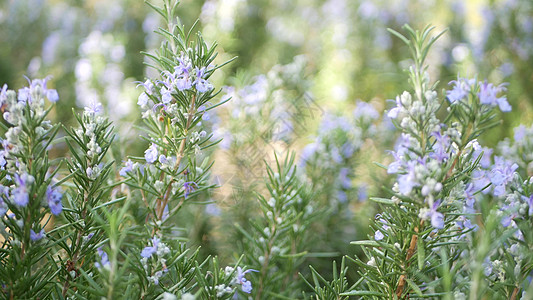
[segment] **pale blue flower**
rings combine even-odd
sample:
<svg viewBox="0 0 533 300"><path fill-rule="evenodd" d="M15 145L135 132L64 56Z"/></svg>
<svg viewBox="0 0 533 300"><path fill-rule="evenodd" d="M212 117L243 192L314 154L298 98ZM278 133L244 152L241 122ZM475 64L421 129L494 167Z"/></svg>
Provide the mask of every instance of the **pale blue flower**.
<svg viewBox="0 0 533 300"><path fill-rule="evenodd" d="M195 182L191 181L187 182L186 181L183 185L184 191L184 198L186 199L189 195L190 193L195 191L198 187L198 186Z"/></svg>
<svg viewBox="0 0 533 300"><path fill-rule="evenodd" d="M149 258L158 251L157 250L157 249L160 242L160 239L156 237L153 237L152 240L152 246L148 246L143 249L141 253L141 256L144 258Z"/></svg>
<svg viewBox="0 0 533 300"><path fill-rule="evenodd" d="M249 269L245 271L243 271L241 267L237 267L237 276L236 274L237 283L241 285L242 291L246 293L251 293L252 289L252 285L250 281L249 281L244 277L245 275L246 274L250 272L260 272L258 271L253 269Z"/></svg>
<svg viewBox="0 0 533 300"><path fill-rule="evenodd" d="M449 159L450 153L453 151L448 151L450 146L450 138L446 135L438 131L432 133L432 135L435 139L435 144L434 142L433 149L435 151L430 154L430 157L438 161L438 162L442 162L448 159Z"/></svg>
<svg viewBox="0 0 533 300"><path fill-rule="evenodd" d="M469 183L466 188L464 193L465 197L465 208L466 208L470 211L472 211L474 206L475 200L475 191L476 193L475 187L473 183Z"/></svg>
<svg viewBox="0 0 533 300"><path fill-rule="evenodd" d="M494 187L493 194L496 196L505 196L505 189L507 184L512 181L514 173L518 169L518 165L512 161L506 160L501 157L495 156L495 163L492 169L488 175L489 178Z"/></svg>
<svg viewBox="0 0 533 300"><path fill-rule="evenodd" d="M161 90L162 102L165 104L167 104L171 102L173 98L171 92L172 91L166 88L167 87L162 87Z"/></svg>
<svg viewBox="0 0 533 300"><path fill-rule="evenodd" d="M98 268L107 267L111 266L108 258L108 254L102 250L102 247L98 247L100 248L97 248L97 252L100 257L100 261L95 262L95 266Z"/></svg>
<svg viewBox="0 0 533 300"><path fill-rule="evenodd" d="M150 147L145 151L145 158L146 162L151 164L155 162L158 158L158 152L157 147L153 142Z"/></svg>
<svg viewBox="0 0 533 300"><path fill-rule="evenodd" d="M148 95L144 92L143 92L139 95L137 104L142 107L143 106L147 105L149 99Z"/></svg>
<svg viewBox="0 0 533 300"><path fill-rule="evenodd" d="M200 93L204 93L212 89L213 89L213 87L207 80L203 78L205 75L205 67L201 67L203 68L196 68L196 79L193 83L196 87L196 88Z"/></svg>
<svg viewBox="0 0 533 300"><path fill-rule="evenodd" d="M48 89L46 92L46 96L49 100L50 101L54 103L58 101L59 100L59 96L56 90L54 89Z"/></svg>
<svg viewBox="0 0 533 300"><path fill-rule="evenodd" d="M24 174L21 176L17 175L19 174L14 174L15 184L16 182L16 187L12 190L13 202L17 205L23 207L24 207L28 204L29 200L28 185L27 187L28 181L28 176L30 175Z"/></svg>
<svg viewBox="0 0 533 300"><path fill-rule="evenodd" d="M480 166L485 169L489 168L492 164L491 155L492 157L493 149L486 147L482 147L482 148L475 150L473 154L473 160L477 160L482 153L484 154L480 160Z"/></svg>
<svg viewBox="0 0 533 300"><path fill-rule="evenodd" d="M168 161L167 157L163 154L162 153L159 157L158 161L162 164L167 164L168 162Z"/></svg>
<svg viewBox="0 0 533 300"><path fill-rule="evenodd" d="M210 203L205 206L205 211L208 215L215 216L220 216L221 214L221 209L214 203Z"/></svg>
<svg viewBox="0 0 533 300"><path fill-rule="evenodd" d="M186 74L188 75L190 71L192 66L191 66L190 62L186 61L189 59L186 56L182 55L182 56L178 58L179 64L178 66L174 67L175 73L176 74L179 76L180 75Z"/></svg>
<svg viewBox="0 0 533 300"><path fill-rule="evenodd" d="M90 106L86 106L84 109L87 114L91 114L95 115L100 113L103 111L103 107L101 103L97 101L93 100L89 105Z"/></svg>
<svg viewBox="0 0 533 300"><path fill-rule="evenodd" d="M377 241L379 241L383 239L384 237L383 233L382 232L378 230L378 231L375 232L374 239Z"/></svg>
<svg viewBox="0 0 533 300"><path fill-rule="evenodd" d="M396 107L392 108L387 114L388 117L392 119L396 119L398 116L401 110L404 107L402 102L400 96L397 96L395 100L396 103Z"/></svg>
<svg viewBox="0 0 533 300"><path fill-rule="evenodd" d="M29 87L24 87L18 90L18 101L23 103L30 102L31 102L31 92Z"/></svg>
<svg viewBox="0 0 533 300"><path fill-rule="evenodd" d="M30 239L34 242L38 241L44 237L45 233L44 229L40 229L42 230L38 233L36 233L32 230L34 229L30 229Z"/></svg>
<svg viewBox="0 0 533 300"><path fill-rule="evenodd" d="M415 167L420 164L422 163L418 161L408 161L406 167L406 174L399 175L398 178L399 192L404 195L408 195L412 190L415 186L419 186L419 184L416 179L415 171Z"/></svg>
<svg viewBox="0 0 533 300"><path fill-rule="evenodd" d="M128 172L132 172L133 170L134 163L130 160L132 159L128 159L128 161L126 161L125 166L120 170L119 175L123 177L126 177Z"/></svg>
<svg viewBox="0 0 533 300"><path fill-rule="evenodd" d="M348 199L346 192L342 190L338 190L340 191L337 191L337 200L341 203L345 203L349 200Z"/></svg>
<svg viewBox="0 0 533 300"><path fill-rule="evenodd" d="M138 86L136 87L143 86L145 90L139 95L137 104L140 106L143 106L147 104L149 100L149 95L153 95L154 85L150 80L147 79L143 84L143 82L139 82Z"/></svg>
<svg viewBox="0 0 533 300"><path fill-rule="evenodd" d="M505 85L503 84L496 86L490 83L485 82L481 84L480 91L478 95L481 102L479 103L494 106L498 105L502 112L508 112L512 109L508 102L506 96L498 97L497 98L497 94L506 90Z"/></svg>
<svg viewBox="0 0 533 300"><path fill-rule="evenodd" d="M50 101L54 103L58 101L59 97L57 91L54 89L48 89L47 84L48 78L31 80L26 77L27 80L30 86L19 89L18 101L25 103L27 102L30 103L33 101L32 97L32 93L39 85L42 91L42 92L48 99Z"/></svg>
<svg viewBox="0 0 533 300"><path fill-rule="evenodd" d="M181 91L187 90L191 88L193 84L193 82L191 82L190 78L187 73L187 75L179 76L174 82L175 85L178 90Z"/></svg>
<svg viewBox="0 0 533 300"><path fill-rule="evenodd" d="M440 204L440 200L436 200L433 204L426 216L430 218L431 220L431 224L434 228L438 229L442 229L444 226L444 215L436 210L438 208Z"/></svg>
<svg viewBox="0 0 533 300"><path fill-rule="evenodd" d="M454 103L466 98L471 90L471 86L475 84L475 80L474 79L466 80L468 79L458 77L458 79L450 82L449 85L453 84L453 88L450 90L446 92L447 98L449 102L453 104Z"/></svg>
<svg viewBox="0 0 533 300"><path fill-rule="evenodd" d="M49 207L52 213L53 214L57 216L61 213L63 208L62 205L61 198L62 200L62 194L60 188L52 188L52 186L48 186L47 189L46 195Z"/></svg>

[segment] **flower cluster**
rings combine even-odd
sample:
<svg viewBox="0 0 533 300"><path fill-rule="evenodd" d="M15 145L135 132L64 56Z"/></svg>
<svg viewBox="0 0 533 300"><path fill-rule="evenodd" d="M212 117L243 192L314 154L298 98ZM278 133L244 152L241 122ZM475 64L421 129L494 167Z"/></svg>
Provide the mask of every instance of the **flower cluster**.
<svg viewBox="0 0 533 300"><path fill-rule="evenodd" d="M498 106L502 112L508 112L512 109L507 100L506 96L502 96L498 97L498 95L506 90L505 84L501 84L495 87L492 83L484 82L478 82L474 79L459 78L449 83L454 87L449 91L447 91L447 98L449 102L453 104L459 101L467 99L470 94L477 96L481 104L491 106Z"/></svg>
<svg viewBox="0 0 533 300"><path fill-rule="evenodd" d="M151 282L156 285L160 284L159 283L159 279L168 271L166 264L165 254L166 255L171 252L170 248L157 237L151 239L152 246L148 246L143 249L141 253L141 262L146 272L150 272L150 269L152 274L148 279ZM148 262L150 258L152 258L151 263L149 268Z"/></svg>
<svg viewBox="0 0 533 300"><path fill-rule="evenodd" d="M367 264L357 260L358 265L365 269L364 279L358 290L367 289L377 296L405 298L414 292L422 295L440 284L429 278L441 278L442 274L437 271L439 264L451 264L464 259L469 260L468 255L485 258L484 252L471 251L468 247L477 241L471 235L479 233L478 220L472 217L481 211L483 195L490 192L497 197L508 195L510 185L514 180L518 164L496 156L492 164L491 150L480 146L476 138L488 129L497 125L494 106L505 112L511 109L505 97L497 95L504 90L503 85L498 86L460 78L452 82L453 88L445 93L450 105L443 119L439 119L439 109L443 106L436 92L432 90L425 62L425 55L436 38L429 38L430 28L426 28L422 33L405 26L409 39L395 31L391 31L408 45L413 55L415 65L408 70L414 92L404 92L395 99L396 106L389 110L388 115L402 132L395 148L391 153L394 159L386 168L388 173L397 175L389 198L370 198L376 202L384 205L384 212L378 215L372 226L374 230L373 240L352 242L363 246L368 260ZM503 207L503 211L511 211L510 216L502 218L504 225L512 224L515 208L516 202ZM340 295L361 295L357 289ZM420 271L427 275L424 282L419 280ZM466 277L471 270L457 271ZM393 279L382 274L398 273ZM491 222L487 219L486 228L492 228ZM461 286L461 279L452 283ZM481 251L486 251L487 247L480 247Z"/></svg>
<svg viewBox="0 0 533 300"><path fill-rule="evenodd" d="M388 111L388 116L399 124L400 128L404 131L398 141L395 151L391 152L394 158L393 162L389 164L387 171L390 174L398 174L397 181L392 190L401 196L405 196L422 199L427 206L421 209L419 215L422 220L430 219L433 227L440 229L444 227L443 215L437 211L441 201L437 199L443 187L441 180L445 177L446 169L441 167L448 162L455 151L452 147L452 137L460 137L458 130L452 127L445 130L446 126L440 123L436 117L436 113L440 106L436 92L429 90L424 93L423 98L413 98L410 93L406 92L396 98L396 107ZM416 136L426 136L427 140L421 140ZM396 196L395 201L401 200ZM423 78L427 82L429 78Z"/></svg>
<svg viewBox="0 0 533 300"><path fill-rule="evenodd" d="M4 119L11 125L6 133L6 139L0 139L2 150L0 150L0 169L5 171L7 181L12 184L8 186L0 185L4 195L10 202L21 208L28 206L30 199L30 195L35 178L31 173L31 168L28 164L29 162L20 157L27 149L32 138L39 141L43 141L48 146L50 142L50 132L53 128L50 122L42 120L46 113L44 105L45 96L52 102L58 101L58 95L56 90L47 88L47 79L37 79L30 81L28 78L29 86L19 90L18 95L12 90L8 90L5 84L0 92L0 105L2 109ZM60 188L50 184L47 188L46 195L48 206L54 215L60 215L62 208ZM36 137L33 132L28 132L29 128L24 127L32 125L31 129L35 129ZM3 199L1 205L5 207ZM45 181L50 182L50 178Z"/></svg>
<svg viewBox="0 0 533 300"><path fill-rule="evenodd" d="M196 92L201 93L205 93L213 90L213 86L207 79L214 71L213 67L193 67L190 58L184 53L192 53L192 49L189 48L178 58L179 64L175 66L173 72L167 71L163 71L161 75L163 80L153 82L149 79L138 85L143 87L144 91L140 94L137 104L144 109L148 108L154 111L163 110L170 115L172 120L177 122L178 113L180 108L173 99L179 99L179 95L185 95ZM185 111L181 111L181 114L188 113Z"/></svg>
<svg viewBox="0 0 533 300"><path fill-rule="evenodd" d="M235 269L234 267L227 266L224 270L226 276L230 276L235 275L231 281L229 286L222 284L215 286L215 289L217 293L217 297L221 297L227 294L231 294L235 290L230 286L240 286L242 291L245 293L250 294L252 290L252 285L251 281L247 280L245 277L246 274L252 272L259 272L253 269L249 269L244 271L240 266ZM237 297L237 293L235 293L235 298Z"/></svg>
<svg viewBox="0 0 533 300"><path fill-rule="evenodd" d="M33 263L34 255L45 255L50 249L46 248L42 249L35 243L41 243L47 235L43 225L49 220L51 215L58 216L63 212L62 192L55 178L57 168L53 169L51 164L48 160L48 151L59 129L59 125L53 125L45 119L50 109L45 107L45 97L54 104L59 99L57 91L47 87L48 78L28 80L29 86L19 89L18 93L9 89L4 84L0 92L0 106L5 123L0 126L5 130L5 137L0 137L0 218L2 222L2 236L5 242L3 248L10 257L17 257L17 259L3 260L0 267L6 270L20 270L37 277L44 282L49 278L44 269L40 268L33 269ZM42 288L37 285L33 288L27 288L17 272L11 274L5 274L3 281L10 284L4 288L12 297L23 298L38 294Z"/></svg>

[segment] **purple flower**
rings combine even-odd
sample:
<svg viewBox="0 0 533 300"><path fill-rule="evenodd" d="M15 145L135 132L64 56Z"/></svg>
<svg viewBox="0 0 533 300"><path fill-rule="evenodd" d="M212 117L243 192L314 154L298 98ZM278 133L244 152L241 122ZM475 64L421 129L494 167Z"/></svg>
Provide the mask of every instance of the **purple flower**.
<svg viewBox="0 0 533 300"><path fill-rule="evenodd" d="M201 105L198 109L198 113L203 113L202 116L202 120L209 121L211 117L209 112L206 111L207 108L206 105Z"/></svg>
<svg viewBox="0 0 533 300"><path fill-rule="evenodd" d="M250 281L249 281L244 277L245 275L246 274L250 272L260 272L258 271L253 269L249 269L243 272L242 268L241 267L237 267L237 274L236 278L237 280L237 284L241 284L242 288L242 291L246 293L251 293L252 287L252 285Z"/></svg>
<svg viewBox="0 0 533 300"><path fill-rule="evenodd" d="M32 92L39 86L42 92L48 99L50 101L54 103L58 101L59 97L57 91L54 89L48 89L47 84L48 78L31 80L26 77L27 80L30 86L29 87L25 87L19 90L18 100L24 103L28 102L30 103L33 101L32 96Z"/></svg>
<svg viewBox="0 0 533 300"><path fill-rule="evenodd" d="M53 214L57 216L61 213L63 208L62 205L61 198L62 200L62 194L60 188L52 188L52 186L48 186L47 189L46 195L49 207L52 213Z"/></svg>
<svg viewBox="0 0 533 300"><path fill-rule="evenodd" d="M506 215L508 216L504 216L501 220L501 224L503 227L507 227L510 226L513 219L511 215Z"/></svg>
<svg viewBox="0 0 533 300"><path fill-rule="evenodd" d="M140 83L137 86L137 87L142 86L144 87L146 93L150 95L152 95L154 89L154 85L148 78L144 83L142 82L136 81Z"/></svg>
<svg viewBox="0 0 533 300"><path fill-rule="evenodd" d="M400 96L397 96L395 101L396 103L396 107L392 108L387 114L388 117L392 119L396 119L398 116L400 112L403 107Z"/></svg>
<svg viewBox="0 0 533 300"><path fill-rule="evenodd" d="M492 169L488 175L491 183L493 184L494 188L493 194L496 196L505 196L505 188L508 183L512 181L514 173L518 167L518 165L509 160L505 160L501 157L495 156L495 163Z"/></svg>
<svg viewBox="0 0 533 300"><path fill-rule="evenodd" d="M474 150L473 157L472 159L474 160L478 159L481 154L483 153L483 155L481 159L480 160L480 166L483 168L488 168L492 165L491 158L493 151L493 149L487 147L483 147L479 149Z"/></svg>
<svg viewBox="0 0 533 300"><path fill-rule="evenodd" d="M486 194L491 190L489 189L483 189L486 187L491 184L491 182L488 176L489 171L483 170L474 170L472 173L472 184L474 185L473 189L477 191L482 190L483 193Z"/></svg>
<svg viewBox="0 0 533 300"><path fill-rule="evenodd" d="M147 104L149 99L148 94L147 96L146 92L143 92L139 95L137 104L140 106L143 106Z"/></svg>
<svg viewBox="0 0 533 300"><path fill-rule="evenodd" d="M51 102L55 103L59 100L59 96L56 90L54 89L48 89L46 92L46 96Z"/></svg>
<svg viewBox="0 0 533 300"><path fill-rule="evenodd" d="M429 211L426 213L426 217L431 219L431 224L434 228L438 229L442 229L444 226L444 215L436 210L438 208L440 204L440 200L436 200L433 204Z"/></svg>
<svg viewBox="0 0 533 300"><path fill-rule="evenodd" d="M15 182L17 186L12 190L13 202L19 206L24 207L28 204L29 200L29 196L27 184L28 184L28 180L31 176L27 174L20 175L16 174L14 176L15 178Z"/></svg>
<svg viewBox="0 0 533 300"><path fill-rule="evenodd" d="M483 264L484 268L484 275L488 277L489 276L492 274L493 269L492 262L491 263L490 257L487 256L485 259Z"/></svg>
<svg viewBox="0 0 533 300"><path fill-rule="evenodd" d="M205 67L201 67L203 68L196 68L196 75L197 77L193 84L195 84L196 88L200 93L204 93L212 89L213 87L207 80L203 78L205 75Z"/></svg>
<svg viewBox="0 0 533 300"><path fill-rule="evenodd" d="M483 104L494 106L498 105L502 112L508 112L512 109L507 100L505 96L497 97L497 94L501 92L506 90L505 85L503 84L496 86L490 83L485 82L481 84L480 91L478 95L480 100L480 103Z"/></svg>
<svg viewBox="0 0 533 300"><path fill-rule="evenodd" d="M377 241L379 241L383 239L384 237L383 233L382 232L378 230L378 231L375 232L374 239Z"/></svg>
<svg viewBox="0 0 533 300"><path fill-rule="evenodd" d="M110 266L110 264L107 253L102 250L102 247L98 247L100 248L97 248L98 255L100 256L100 260L99 262L95 262L95 265L97 268L108 267Z"/></svg>
<svg viewBox="0 0 533 300"><path fill-rule="evenodd" d="M446 135L442 135L441 132L436 131L432 133L432 135L435 139L435 143L433 146L434 153L433 151L430 155L430 157L440 162L442 162L445 160L449 159L449 154L450 156L448 149L450 145L450 138Z"/></svg>
<svg viewBox="0 0 533 300"><path fill-rule="evenodd" d="M188 75L190 71L191 67L191 64L187 61L185 60L189 59L183 55L179 58L178 57L179 65L174 68L175 72L175 74L180 75L186 74Z"/></svg>
<svg viewBox="0 0 533 300"><path fill-rule="evenodd" d="M168 162L168 160L166 156L162 154L161 156L160 154L158 161L162 164L167 164Z"/></svg>
<svg viewBox="0 0 533 300"><path fill-rule="evenodd" d="M143 84L143 82L139 82L138 86L136 87L143 86L145 90L139 95L137 104L140 106L143 106L147 104L149 99L149 96L147 95L153 95L154 85L150 80L147 79Z"/></svg>
<svg viewBox="0 0 533 300"><path fill-rule="evenodd" d="M190 79L188 75L186 76L181 76L177 78L176 79L174 82L175 85L178 90L181 91L187 90L191 88L193 84Z"/></svg>
<svg viewBox="0 0 533 300"><path fill-rule="evenodd" d="M101 103L97 101L93 100L88 106L84 108L86 113L95 115L100 113L103 111L103 107Z"/></svg>
<svg viewBox="0 0 533 300"><path fill-rule="evenodd" d="M446 92L447 98L449 102L453 104L454 103L463 99L467 97L471 89L471 85L475 84L475 79L466 80L468 79L458 77L458 79L450 82L449 85L454 85L452 89Z"/></svg>
<svg viewBox="0 0 533 300"><path fill-rule="evenodd" d="M157 249L160 242L160 239L156 237L153 237L152 240L152 246L148 246L143 249L141 253L141 256L144 258L149 258L158 251L157 250Z"/></svg>
<svg viewBox="0 0 533 300"><path fill-rule="evenodd" d="M150 147L145 151L145 158L146 162L151 164L155 162L158 158L158 152L157 147L153 142Z"/></svg>
<svg viewBox="0 0 533 300"><path fill-rule="evenodd" d="M464 193L465 197L465 209L467 209L469 211L473 211L473 207L475 202L475 197L474 193L476 192L475 189L475 187L473 183L469 183L466 188Z"/></svg>
<svg viewBox="0 0 533 300"><path fill-rule="evenodd" d="M185 199L187 198L190 193L195 191L198 187L198 186L195 182L191 181L187 182L186 181L183 185L184 191L184 195Z"/></svg>
<svg viewBox="0 0 533 300"><path fill-rule="evenodd" d="M128 159L125 164L125 167L122 168L119 173L120 176L125 177L127 176L127 172L132 172L133 170L134 163L130 160L132 159Z"/></svg>
<svg viewBox="0 0 533 300"><path fill-rule="evenodd" d="M418 161L408 161L407 163L406 170L406 174L399 175L398 178L399 192L404 195L408 195L411 192L414 187L419 185L420 184L416 181L415 168L418 165L422 163Z"/></svg>
<svg viewBox="0 0 533 300"><path fill-rule="evenodd" d="M31 91L29 87L24 87L18 90L18 101L23 103L30 102L31 102Z"/></svg>
<svg viewBox="0 0 533 300"><path fill-rule="evenodd" d="M30 239L34 242L38 241L44 237L45 233L44 229L40 229L42 230L38 233L36 233L32 230L34 229L30 229Z"/></svg>
<svg viewBox="0 0 533 300"><path fill-rule="evenodd" d="M171 90L169 90L165 87L162 87L161 90L162 102L165 104L167 104L171 102L173 98L171 92Z"/></svg>

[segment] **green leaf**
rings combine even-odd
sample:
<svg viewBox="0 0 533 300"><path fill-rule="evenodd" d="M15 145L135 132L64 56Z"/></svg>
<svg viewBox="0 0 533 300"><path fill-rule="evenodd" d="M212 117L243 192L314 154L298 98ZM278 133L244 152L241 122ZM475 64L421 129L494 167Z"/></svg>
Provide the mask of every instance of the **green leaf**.
<svg viewBox="0 0 533 300"><path fill-rule="evenodd" d="M375 296L387 298L388 296L385 294L379 292L373 291L351 291L343 293L342 293L339 295L344 296Z"/></svg>
<svg viewBox="0 0 533 300"><path fill-rule="evenodd" d="M418 262L418 266L419 270L421 270L423 269L426 257L425 256L425 250L424 241L422 237L420 235L417 241L417 250Z"/></svg>

